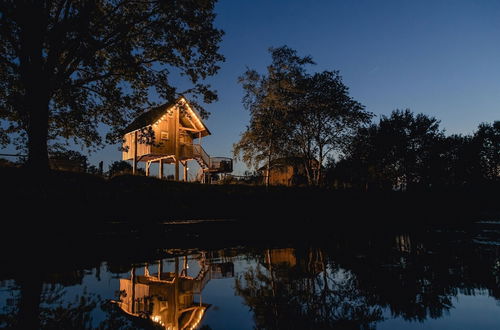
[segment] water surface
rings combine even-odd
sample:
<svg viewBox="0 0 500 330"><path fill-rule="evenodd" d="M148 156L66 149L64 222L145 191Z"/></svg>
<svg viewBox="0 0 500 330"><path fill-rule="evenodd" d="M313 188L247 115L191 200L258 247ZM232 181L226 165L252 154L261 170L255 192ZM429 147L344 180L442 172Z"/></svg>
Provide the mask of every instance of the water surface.
<svg viewBox="0 0 500 330"><path fill-rule="evenodd" d="M46 266L52 256L45 256L47 260L23 260L23 271L3 271L0 286L0 326L7 328L30 322L44 328L72 329L85 328L117 329L152 328L175 329L471 329L500 329L500 225L495 222L484 222L464 228L438 228L422 230L384 230L369 234L353 231L332 234L328 239L315 242L314 238L304 241L275 244L259 242L200 248L193 239L185 247L170 246L168 241L158 243L154 253L142 252L135 256L133 261L119 255L104 258L89 268L67 261L60 267ZM141 241L136 240L132 244L140 247Z"/></svg>

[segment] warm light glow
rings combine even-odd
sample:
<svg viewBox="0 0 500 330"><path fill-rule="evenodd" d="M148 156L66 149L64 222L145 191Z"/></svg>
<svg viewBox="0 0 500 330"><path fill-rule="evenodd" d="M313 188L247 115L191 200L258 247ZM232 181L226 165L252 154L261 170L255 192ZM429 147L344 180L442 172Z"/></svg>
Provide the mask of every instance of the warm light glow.
<svg viewBox="0 0 500 330"><path fill-rule="evenodd" d="M199 125L202 127L204 127L203 123L200 120L197 115L190 106L188 102L183 98L181 100L183 105L187 106L187 107L189 110L193 115L192 117L194 117L198 124Z"/></svg>
<svg viewBox="0 0 500 330"><path fill-rule="evenodd" d="M161 317L158 315L156 315L152 317L152 321L161 325L164 326L164 322L161 321Z"/></svg>

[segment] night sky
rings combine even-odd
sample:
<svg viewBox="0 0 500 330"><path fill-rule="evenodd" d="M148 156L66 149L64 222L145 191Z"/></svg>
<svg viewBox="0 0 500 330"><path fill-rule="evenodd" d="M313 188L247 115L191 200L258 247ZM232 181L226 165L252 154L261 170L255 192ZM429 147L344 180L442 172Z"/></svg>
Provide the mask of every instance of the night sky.
<svg viewBox="0 0 500 330"><path fill-rule="evenodd" d="M491 122L500 118L500 1L462 1L458 0L440 1L385 1L313 1L277 0L249 1L223 0L216 5L216 26L225 31L220 52L227 58L218 74L208 80L218 92L219 101L206 107L212 114L206 122L213 135L204 139L203 145L211 156L231 156L232 146L248 123L248 115L241 102L243 91L236 78L248 67L263 72L270 61L267 48L286 45L298 51L299 55L311 55L317 64L311 71L339 70L353 97L376 115L389 114L392 110L408 108L417 113L421 112L439 118L447 133L472 133L480 122ZM90 156L92 164L104 159L105 166L121 157L116 146L110 146ZM241 174L243 167L238 164L235 174Z"/></svg>

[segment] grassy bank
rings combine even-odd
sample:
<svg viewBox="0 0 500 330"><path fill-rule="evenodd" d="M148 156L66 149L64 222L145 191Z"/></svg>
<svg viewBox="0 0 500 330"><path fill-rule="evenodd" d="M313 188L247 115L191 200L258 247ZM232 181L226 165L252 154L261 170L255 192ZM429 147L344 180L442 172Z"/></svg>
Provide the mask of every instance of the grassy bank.
<svg viewBox="0 0 500 330"><path fill-rule="evenodd" d="M90 263L108 258L135 258L134 256L161 254L164 247L212 248L243 245L304 244L323 242L331 243L344 236L344 230L359 235L394 232L409 226L425 230L423 225L466 224L479 219L500 219L499 189L491 186L448 191L420 192L370 192L338 191L308 188L269 187L237 185L206 185L165 181L143 177L123 176L107 179L87 174L64 172L52 172L46 179L32 177L21 168L0 168L2 224L0 234L1 261L5 264L29 261L45 268L48 255L54 264L66 265L86 259ZM167 225L162 223L183 219L236 219L237 221L207 222L194 225L187 224Z"/></svg>
<svg viewBox="0 0 500 330"><path fill-rule="evenodd" d="M313 224L325 224L333 222L340 224L352 223L415 222L427 223L463 221L494 216L500 214L499 191L498 186L460 188L443 191L411 192L364 192L331 190L312 188L270 187L238 185L208 185L167 181L139 176L124 175L108 179L88 174L54 171L45 179L30 176L25 170L17 168L0 168L0 174L3 212L14 216L3 218L4 222L20 221L31 224L43 221L53 220L69 226L93 226L106 222L155 223L183 219L237 219L268 224L289 224L293 220L303 220ZM30 219L27 212L32 210L38 215Z"/></svg>

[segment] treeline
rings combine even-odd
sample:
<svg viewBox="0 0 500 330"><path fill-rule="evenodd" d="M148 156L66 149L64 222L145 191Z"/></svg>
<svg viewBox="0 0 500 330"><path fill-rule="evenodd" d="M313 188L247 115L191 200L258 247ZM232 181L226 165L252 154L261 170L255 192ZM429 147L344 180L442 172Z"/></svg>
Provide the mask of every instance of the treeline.
<svg viewBox="0 0 500 330"><path fill-rule="evenodd" d="M470 135L452 135L446 136L437 119L423 114L415 114L408 110L394 110L390 116L382 116L379 122L359 129L350 139L343 150L343 155L338 162L332 161L327 165L326 172L327 180L330 185L368 190L394 189L401 190L430 189L449 187L464 187L472 185L486 185L500 182L500 121L480 124L476 131Z"/></svg>
<svg viewBox="0 0 500 330"><path fill-rule="evenodd" d="M308 72L307 68L315 64L310 56L300 57L295 50L284 47L269 49L272 60L265 74L249 69L238 79L244 90L243 104L250 113L250 122L233 149L234 156L261 173L269 185L273 166L278 160L299 159L308 185L367 190L403 190L494 183L498 183L500 176L500 121L481 124L473 135L445 135L438 119L422 114L415 114L408 110L395 110L388 116L382 116L377 124L372 122L373 114L367 111L363 105L352 98L338 71Z"/></svg>
<svg viewBox="0 0 500 330"><path fill-rule="evenodd" d="M54 151L49 152L49 165L52 170L66 171L84 173L96 175L103 177L111 178L118 175L132 174L132 165L126 161L115 161L110 164L109 165L107 170L104 169L104 162L100 161L97 166L90 163L87 156L79 151L73 150L58 149ZM10 161L6 159L0 158L0 166L7 167L26 167L26 157L19 157L18 161ZM138 174L144 176L145 172L143 168L138 168Z"/></svg>

